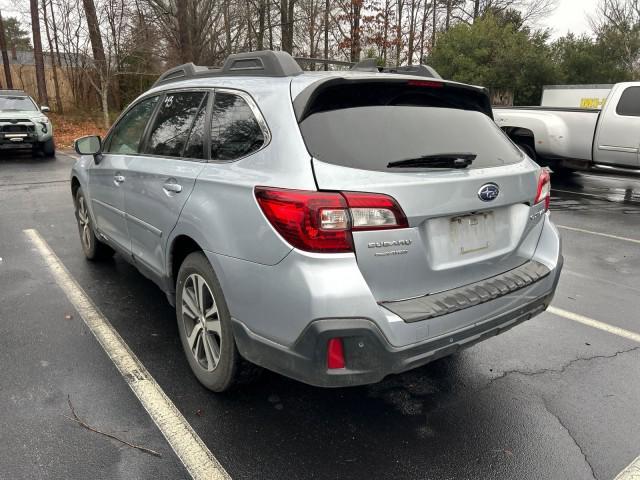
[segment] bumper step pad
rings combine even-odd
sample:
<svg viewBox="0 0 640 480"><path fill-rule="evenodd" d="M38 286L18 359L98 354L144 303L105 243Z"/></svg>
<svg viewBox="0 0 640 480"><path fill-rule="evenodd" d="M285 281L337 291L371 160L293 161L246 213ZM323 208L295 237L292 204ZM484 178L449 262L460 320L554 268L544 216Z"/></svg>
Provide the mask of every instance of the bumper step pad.
<svg viewBox="0 0 640 480"><path fill-rule="evenodd" d="M487 279L461 287L438 293L401 301L381 302L380 305L386 308L400 317L406 322L415 322L425 320L444 315L490 301L528 286L548 275L551 271L544 265L535 261L530 261L510 271Z"/></svg>

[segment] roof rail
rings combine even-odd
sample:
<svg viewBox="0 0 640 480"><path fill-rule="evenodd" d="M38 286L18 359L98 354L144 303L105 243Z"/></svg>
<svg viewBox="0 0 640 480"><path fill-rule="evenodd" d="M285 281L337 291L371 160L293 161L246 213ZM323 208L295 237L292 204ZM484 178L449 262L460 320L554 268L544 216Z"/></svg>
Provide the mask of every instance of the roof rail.
<svg viewBox="0 0 640 480"><path fill-rule="evenodd" d="M281 77L297 76L304 73L299 64L312 63L319 63L330 65L350 66L351 70L373 72L406 74L441 79L440 75L431 67L424 65L415 65L383 68L378 66L376 59L366 59L355 64L352 62L313 58L298 57L294 59L289 53L281 51L264 50L260 51L232 54L226 59L222 68L199 66L189 63L177 66L164 72L153 85L154 87L159 85L191 78L199 78L229 76L248 76Z"/></svg>
<svg viewBox="0 0 640 480"><path fill-rule="evenodd" d="M233 54L228 56L222 68L217 68L202 66L197 66L192 63L183 64L168 70L162 74L154 84L154 87L163 84L193 78L229 76L252 76L279 77L296 76L304 72L289 53L278 51L264 50L260 51Z"/></svg>
<svg viewBox="0 0 640 480"><path fill-rule="evenodd" d="M294 60L299 64L314 64L319 63L317 64L331 65L352 67L354 65L353 62L327 59L320 58L304 57L294 57Z"/></svg>

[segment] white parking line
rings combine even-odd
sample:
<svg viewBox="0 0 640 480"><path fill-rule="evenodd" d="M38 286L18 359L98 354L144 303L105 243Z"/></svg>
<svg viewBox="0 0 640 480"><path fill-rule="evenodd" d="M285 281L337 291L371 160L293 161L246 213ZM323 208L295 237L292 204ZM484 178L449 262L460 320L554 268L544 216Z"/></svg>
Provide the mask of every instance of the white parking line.
<svg viewBox="0 0 640 480"><path fill-rule="evenodd" d="M616 476L614 480L640 480L640 456L639 456L621 472Z"/></svg>
<svg viewBox="0 0 640 480"><path fill-rule="evenodd" d="M162 433L193 479L229 479L231 478L183 416L106 318L101 313L71 275L36 229L28 229L23 231L42 257L58 285L68 298L134 393Z"/></svg>
<svg viewBox="0 0 640 480"><path fill-rule="evenodd" d="M640 343L640 334L596 320L590 318L582 315L561 309L556 307L550 306L547 311L555 315L604 331Z"/></svg>
<svg viewBox="0 0 640 480"><path fill-rule="evenodd" d="M640 334L595 320L585 316L564 310L556 307L551 306L546 310L555 315L616 335L640 343ZM640 455L635 460L616 476L614 480L640 480Z"/></svg>
<svg viewBox="0 0 640 480"><path fill-rule="evenodd" d="M624 241L640 244L640 240L631 238L614 235L605 233L592 231L584 229L556 224L558 228L577 232L590 234Z"/></svg>

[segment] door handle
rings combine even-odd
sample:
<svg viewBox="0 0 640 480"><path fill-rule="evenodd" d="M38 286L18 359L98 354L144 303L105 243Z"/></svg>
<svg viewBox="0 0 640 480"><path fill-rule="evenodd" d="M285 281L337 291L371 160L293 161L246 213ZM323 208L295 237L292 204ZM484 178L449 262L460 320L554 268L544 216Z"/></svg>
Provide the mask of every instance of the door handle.
<svg viewBox="0 0 640 480"><path fill-rule="evenodd" d="M182 186L180 185L181 184L168 182L163 185L163 189L167 194L172 193L180 193L182 190Z"/></svg>
<svg viewBox="0 0 640 480"><path fill-rule="evenodd" d="M118 185L125 181L125 177L124 176L120 174L116 174L114 177L114 184L115 182L117 186Z"/></svg>

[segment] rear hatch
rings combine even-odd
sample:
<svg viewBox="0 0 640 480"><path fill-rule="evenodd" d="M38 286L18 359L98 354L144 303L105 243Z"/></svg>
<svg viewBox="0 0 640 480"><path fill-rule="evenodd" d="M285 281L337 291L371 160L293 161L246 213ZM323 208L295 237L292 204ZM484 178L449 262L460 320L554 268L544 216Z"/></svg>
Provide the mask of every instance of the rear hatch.
<svg viewBox="0 0 640 480"><path fill-rule="evenodd" d="M368 80L333 81L308 87L294 103L302 135L311 154L316 181L320 190L380 193L393 197L407 216L409 228L352 232L358 266L378 302L395 301L445 291L491 277L520 266L532 257L541 231L541 215L533 215L534 205L540 168L521 153L493 122L485 93L480 89L444 82L393 79L392 81ZM472 163L464 168L454 168L445 159L440 166L394 167L392 163L409 159L429 159L454 153L453 157L473 158Z"/></svg>

